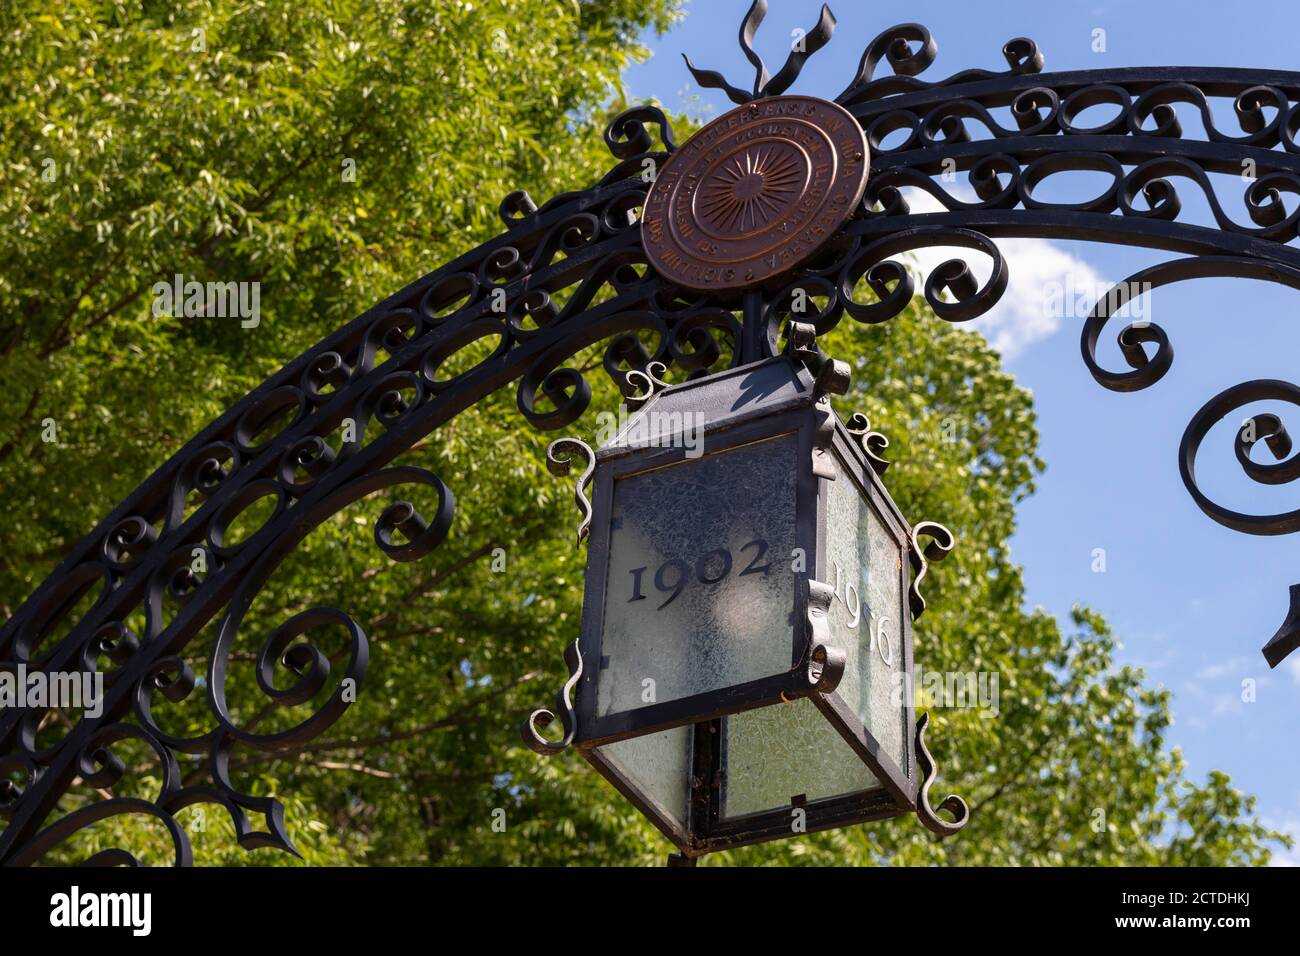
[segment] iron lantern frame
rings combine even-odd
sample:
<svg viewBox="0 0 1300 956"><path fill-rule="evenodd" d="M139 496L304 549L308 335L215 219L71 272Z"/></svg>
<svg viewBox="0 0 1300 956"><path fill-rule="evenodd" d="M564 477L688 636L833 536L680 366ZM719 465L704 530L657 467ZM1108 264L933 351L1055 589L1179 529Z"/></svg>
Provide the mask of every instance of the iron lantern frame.
<svg viewBox="0 0 1300 956"><path fill-rule="evenodd" d="M570 438L552 444L582 450L589 463L577 485L584 515L579 538L588 542L582 628L570 664L574 701L559 698L562 720L573 732L558 744L546 741L536 730L556 717L552 711L535 711L521 727L524 742L541 754L553 755L569 743L672 842L685 857L791 836L791 808L803 808L805 833L917 812L943 836L959 829L966 819L965 804L949 803L955 824L937 818L920 797L915 722L913 620L924 609L913 573L952 549L951 535L933 522L917 526L943 543L927 554L879 475L885 463L870 450L867 429L850 430L831 407L830 392L847 390L847 367L824 358L812 363L818 374L788 354L735 367L717 375L652 390L616 437L596 451ZM705 419L701 436L706 458L772 440L793 437L798 470L795 478L794 541L808 558L807 572L795 573L789 669L763 678L602 716L597 713L600 679L604 669L603 632L617 482L655 470L691 466L687 445L649 424L662 407L726 409ZM845 657L826 623L831 601L828 507L832 481L849 481L889 535L898 553L896 602L888 617L898 621L901 689L895 691L903 743L903 767L895 761L838 691ZM789 705L807 697L877 781L868 789L810 800L793 794L790 805L730 819L723 817L727 717L757 708ZM679 822L600 750L604 745L680 727L690 727L687 814ZM717 400L747 393L762 396L747 404ZM812 341L812 328L797 328L794 343ZM581 491L589 484L594 488L590 505ZM717 393L698 401L695 395L706 388Z"/></svg>

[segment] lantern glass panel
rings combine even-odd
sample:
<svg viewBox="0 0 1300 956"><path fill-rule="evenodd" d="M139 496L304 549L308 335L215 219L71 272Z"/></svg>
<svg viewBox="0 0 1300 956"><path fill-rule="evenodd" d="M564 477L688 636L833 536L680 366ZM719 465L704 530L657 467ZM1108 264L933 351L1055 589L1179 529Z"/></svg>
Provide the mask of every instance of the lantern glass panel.
<svg viewBox="0 0 1300 956"><path fill-rule="evenodd" d="M614 482L596 710L600 717L741 684L788 671L792 664L793 618L796 580L790 564L796 531L797 436L792 433L629 475Z"/></svg>
<svg viewBox="0 0 1300 956"><path fill-rule="evenodd" d="M878 781L812 702L805 698L789 704L784 703L732 715L725 720L723 763L723 817L730 818L789 807L793 797L802 796L811 801L858 792L877 786Z"/></svg>
<svg viewBox="0 0 1300 956"><path fill-rule="evenodd" d="M900 769L907 773L907 732L901 676L906 668L902 581L904 555L899 540L881 518L844 463L835 456L837 479L827 483L827 567L824 578L835 586L835 596L829 617L832 637L847 653L847 664L836 692Z"/></svg>
<svg viewBox="0 0 1300 956"><path fill-rule="evenodd" d="M660 732L630 738L597 748L601 756L636 788L644 799L650 803L677 828L685 831L689 798L693 726L687 725Z"/></svg>

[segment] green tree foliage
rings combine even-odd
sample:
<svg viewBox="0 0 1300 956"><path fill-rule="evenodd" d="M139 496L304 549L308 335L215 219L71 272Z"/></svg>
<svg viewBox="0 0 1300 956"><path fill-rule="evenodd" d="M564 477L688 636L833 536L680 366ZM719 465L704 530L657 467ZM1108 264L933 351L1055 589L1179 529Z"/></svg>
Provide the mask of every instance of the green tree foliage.
<svg viewBox="0 0 1300 956"><path fill-rule="evenodd" d="M509 191L526 187L538 195L587 185L607 169L596 117L623 67L639 53L634 39L645 26L668 24L668 0L578 0L390 2L125 2L21 0L4 4L0 64L6 82L0 96L0 373L0 465L15 465L4 484L16 548L1 556L7 604L38 583L52 557L81 537L93 516L255 383L366 306L501 230L496 206ZM254 335L233 322L158 318L151 313L151 286L179 274L201 281L261 282L261 324ZM90 510L37 508L37 501L76 498ZM43 444L39 423L53 417L62 442Z"/></svg>
<svg viewBox="0 0 1300 956"><path fill-rule="evenodd" d="M290 358L372 303L499 231L496 204L520 186L539 198L592 183L612 164L598 136L642 30L671 22L675 0L281 0L177 3L16 0L2 14L0 111L0 480L7 520L0 527L0 603L8 614L94 522L200 427ZM361 699L323 738L281 757L241 751L231 773L247 792L284 794L291 834L307 863L454 864L658 863L669 845L573 753L544 762L518 744L516 722L562 683L561 651L578 629L584 554L574 549L571 487L544 471L546 436L527 428L508 388L441 428L402 459L439 472L460 502L452 536L427 560L393 565L369 540L378 501L360 502L314 532L264 589L243 629L230 693L234 718L265 731L294 723L295 714L265 714L250 663L265 634L295 611L321 603L346 609L363 624L374 645ZM881 328L845 323L823 343L837 357L855 357L854 389L840 411L864 410L891 439L889 485L906 515L944 521L960 535L958 551L927 578L930 609L917 627L916 660L925 670L997 673L1000 715L934 706L931 740L947 788L967 796L974 816L963 836L940 843L909 818L721 854L709 863L1263 864L1276 838L1256 821L1253 802L1218 772L1195 784L1163 737L1172 719L1168 693L1147 688L1140 672L1115 664L1115 640L1097 615L1077 608L1068 635L1043 611L1025 612L1022 578L1007 549L1018 503L1041 468L1032 404L982 339L915 308ZM261 282L261 324L153 316L150 287L179 273L201 280ZM294 865L291 855L239 849L222 808L183 810L200 863ZM119 818L82 832L59 856L70 860L114 843L162 857L159 828ZM118 747L130 770L113 795L151 795L159 783L148 750ZM158 716L179 734L206 730L201 693ZM215 623L186 652L200 675ZM104 796L80 785L62 802L63 812ZM597 381L594 409L614 407L613 387ZM55 714L41 742L55 743L68 722ZM188 783L203 779L198 761L181 766ZM42 442L42 423L53 419L59 441ZM578 358L599 375L599 347ZM592 439L593 413L570 430Z"/></svg>

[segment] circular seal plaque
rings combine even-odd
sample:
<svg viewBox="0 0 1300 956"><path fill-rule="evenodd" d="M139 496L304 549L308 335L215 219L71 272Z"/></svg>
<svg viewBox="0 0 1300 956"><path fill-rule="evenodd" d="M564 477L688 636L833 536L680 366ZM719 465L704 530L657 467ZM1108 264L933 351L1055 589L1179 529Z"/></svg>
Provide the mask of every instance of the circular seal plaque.
<svg viewBox="0 0 1300 956"><path fill-rule="evenodd" d="M817 251L849 218L864 192L869 161L866 139L857 121L841 106L814 97L778 96L751 102L712 121L676 150L662 166L646 199L642 227L643 242L650 262L666 280L689 288L706 290L735 289L763 283L796 267Z"/></svg>

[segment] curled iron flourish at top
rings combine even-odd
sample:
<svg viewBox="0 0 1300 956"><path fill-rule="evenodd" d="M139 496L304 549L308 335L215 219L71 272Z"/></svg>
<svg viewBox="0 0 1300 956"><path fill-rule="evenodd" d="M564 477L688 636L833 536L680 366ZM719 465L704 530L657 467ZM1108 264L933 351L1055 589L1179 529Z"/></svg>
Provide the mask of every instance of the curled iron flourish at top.
<svg viewBox="0 0 1300 956"><path fill-rule="evenodd" d="M697 69L683 53L687 68L702 87L721 89L734 104L743 105L753 100L780 94L789 88L798 77L807 59L829 42L837 22L827 5L823 4L817 24L810 30L799 34L782 68L774 77L770 77L766 64L753 48L753 40L767 12L767 0L754 0L741 25L739 36L739 44L746 57L755 66L755 79L751 91L747 92L731 84L717 71Z"/></svg>
<svg viewBox="0 0 1300 956"><path fill-rule="evenodd" d="M1034 40L1024 37L1013 38L1004 44L1002 53L1010 69L1002 73L979 69L966 70L940 81L930 82L913 79L935 62L937 45L928 29L920 23L905 23L893 26L882 32L867 46L853 80L835 100L843 105L852 105L901 93L932 89L1000 77L1030 75L1040 72L1044 65L1044 58ZM873 73L882 59L886 59L895 72L894 76L875 78Z"/></svg>
<svg viewBox="0 0 1300 956"><path fill-rule="evenodd" d="M931 82L914 79L933 64L939 49L929 30L920 23L902 23L882 31L866 47L853 79L835 101L844 105L852 105L900 93L944 87L998 77L1032 75L1043 70L1044 58L1034 40L1018 36L1006 42L1001 51L1010 69L1004 72L975 69L962 71L943 80ZM721 89L733 103L741 105L754 100L783 93L796 80L808 58L830 42L837 21L827 5L823 4L818 22L811 30L798 32L783 68L770 79L766 64L753 48L753 40L767 12L767 0L754 0L741 25L738 44L755 69L755 81L748 92L730 83L717 71L696 68L684 53L687 69L702 87ZM896 75L876 78L874 73L882 60L888 63Z"/></svg>
<svg viewBox="0 0 1300 956"><path fill-rule="evenodd" d="M653 145L652 137L646 128L646 124L654 124L657 128L665 153L672 153L676 147L672 129L664 113L656 107L647 105L630 108L618 115L607 127L604 134L605 144L613 155L624 160L651 153Z"/></svg>

